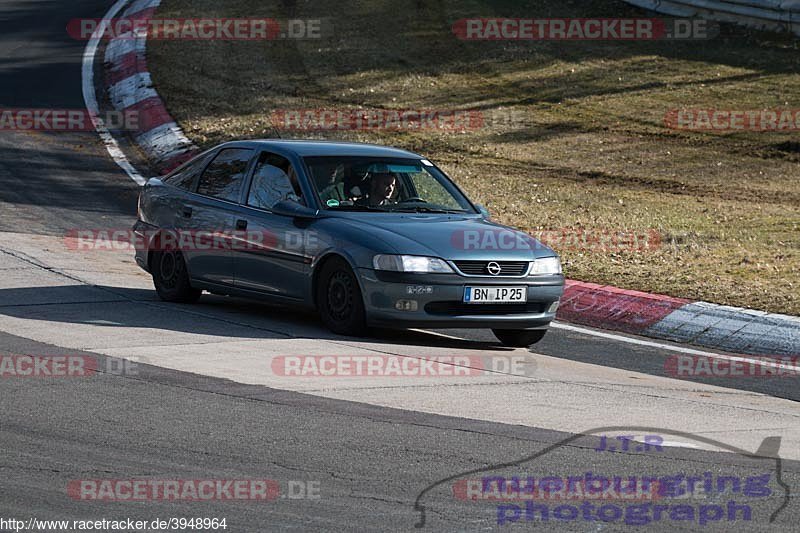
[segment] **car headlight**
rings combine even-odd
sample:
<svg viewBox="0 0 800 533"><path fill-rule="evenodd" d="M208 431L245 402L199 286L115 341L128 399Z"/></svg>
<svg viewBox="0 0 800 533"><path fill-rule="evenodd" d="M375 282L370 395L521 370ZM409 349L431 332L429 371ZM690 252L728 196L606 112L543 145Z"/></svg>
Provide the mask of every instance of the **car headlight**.
<svg viewBox="0 0 800 533"><path fill-rule="evenodd" d="M544 258L536 259L533 264L530 274L533 275L553 275L562 273L562 267L558 257L548 257Z"/></svg>
<svg viewBox="0 0 800 533"><path fill-rule="evenodd" d="M403 272L424 273L454 273L453 269L443 260L438 258L421 256L397 255L376 255L373 259L373 266L377 270Z"/></svg>

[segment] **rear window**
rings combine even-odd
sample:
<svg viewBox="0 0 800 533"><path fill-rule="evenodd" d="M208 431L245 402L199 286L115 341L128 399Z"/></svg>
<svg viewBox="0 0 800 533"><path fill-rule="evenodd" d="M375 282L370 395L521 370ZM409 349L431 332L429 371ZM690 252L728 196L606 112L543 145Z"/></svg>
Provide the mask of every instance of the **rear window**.
<svg viewBox="0 0 800 533"><path fill-rule="evenodd" d="M203 195L238 203L249 162L253 154L253 149L230 148L221 150L202 174L197 192Z"/></svg>
<svg viewBox="0 0 800 533"><path fill-rule="evenodd" d="M203 170L210 156L206 154L190 162L177 170L172 174L163 179L164 183L186 190L193 190L196 179Z"/></svg>

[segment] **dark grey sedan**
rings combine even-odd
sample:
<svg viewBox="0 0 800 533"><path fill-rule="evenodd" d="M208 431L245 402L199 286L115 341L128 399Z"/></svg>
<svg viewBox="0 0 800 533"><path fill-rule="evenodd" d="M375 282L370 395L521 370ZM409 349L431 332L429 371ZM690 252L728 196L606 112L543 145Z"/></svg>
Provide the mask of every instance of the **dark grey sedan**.
<svg viewBox="0 0 800 533"><path fill-rule="evenodd" d="M554 317L565 283L557 254L525 233L492 222L486 210L472 202L440 169L422 156L402 150L366 144L306 141L261 140L225 143L198 156L162 178L151 178L141 191L135 233L145 246L137 247L136 262L151 274L159 297L169 302L195 302L204 290L217 294L253 297L317 310L326 326L338 334L362 335L368 326L446 328L491 328L502 344L525 347L540 340Z"/></svg>

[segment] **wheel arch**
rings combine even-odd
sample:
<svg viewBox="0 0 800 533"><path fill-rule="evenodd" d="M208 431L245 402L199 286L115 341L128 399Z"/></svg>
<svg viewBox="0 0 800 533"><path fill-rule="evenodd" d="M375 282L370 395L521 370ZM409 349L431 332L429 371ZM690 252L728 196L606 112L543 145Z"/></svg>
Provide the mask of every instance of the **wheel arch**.
<svg viewBox="0 0 800 533"><path fill-rule="evenodd" d="M320 281L321 273L325 265L332 260L339 259L345 262L351 269L356 279L363 299L364 295L364 287L361 278L358 273L354 262L351 257L339 250L332 250L327 252L316 261L313 267L311 289L311 301L316 309L318 305L317 296Z"/></svg>
<svg viewBox="0 0 800 533"><path fill-rule="evenodd" d="M177 233L177 230L169 228L161 228L153 234L152 238L147 243L147 256L146 258L148 270L151 274L154 272L153 267L153 261L156 255L160 251L160 246L154 246L154 242L157 245L160 240L165 233L170 232ZM184 266L190 279L192 278L189 262L184 258Z"/></svg>

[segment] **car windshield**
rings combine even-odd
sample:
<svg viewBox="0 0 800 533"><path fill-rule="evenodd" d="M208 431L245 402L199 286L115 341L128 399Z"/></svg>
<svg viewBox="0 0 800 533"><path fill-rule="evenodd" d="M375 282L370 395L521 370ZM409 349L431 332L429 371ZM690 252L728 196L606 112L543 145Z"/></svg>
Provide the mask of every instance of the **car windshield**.
<svg viewBox="0 0 800 533"><path fill-rule="evenodd" d="M333 210L389 212L460 213L476 213L470 202L448 178L427 161L415 159L398 159L367 157L306 157L305 161L324 209Z"/></svg>

